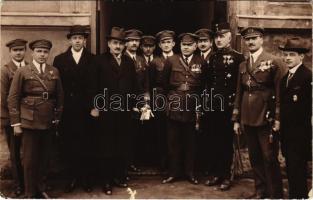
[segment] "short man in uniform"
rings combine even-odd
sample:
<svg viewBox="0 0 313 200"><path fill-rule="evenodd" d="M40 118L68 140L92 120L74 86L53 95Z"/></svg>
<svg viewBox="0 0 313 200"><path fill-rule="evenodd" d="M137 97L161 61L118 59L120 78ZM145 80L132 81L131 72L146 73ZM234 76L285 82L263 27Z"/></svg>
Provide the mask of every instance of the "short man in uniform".
<svg viewBox="0 0 313 200"><path fill-rule="evenodd" d="M13 132L13 128L11 127L8 107L7 100L8 95L11 84L14 74L18 68L22 67L28 64L24 59L26 48L27 41L22 39L16 39L7 43L6 45L9 49L11 60L10 62L1 67L1 130L5 132L8 147L10 154L11 167L14 181L15 181L15 192L16 197L20 196L24 191L23 169L22 169L20 153L21 147L21 140L22 140L21 136L16 136Z"/></svg>
<svg viewBox="0 0 313 200"><path fill-rule="evenodd" d="M85 191L90 192L91 188L92 160L92 143L91 139L93 134L90 117L87 105L87 91L85 91L86 86L88 83L86 77L88 73L90 65L93 55L84 47L89 34L84 26L76 25L71 27L70 31L67 35L70 45L66 52L62 53L54 58L53 66L57 68L59 71L64 91L64 110L60 124L60 132L61 154L68 168L68 173L70 177L70 181L65 188L65 192L69 192L73 191L78 182L82 182ZM84 146L84 151L80 148Z"/></svg>
<svg viewBox="0 0 313 200"><path fill-rule="evenodd" d="M168 30L164 30L156 34L156 39L158 42L159 47L162 51L160 56L156 57L150 65L149 70L149 85L151 100L151 106L155 115L154 120L154 130L158 138L157 142L158 160L159 166L161 171L165 171L167 167L168 163L167 156L168 151L167 150L167 138L166 117L164 109L166 105L165 90L163 83L164 83L164 66L166 59L174 55L173 48L175 44L174 40L175 34L173 31Z"/></svg>
<svg viewBox="0 0 313 200"><path fill-rule="evenodd" d="M282 68L280 60L272 55L263 50L263 37L264 29L256 27L247 27L242 30L241 34L249 51L249 58L240 64L238 76L238 82L236 96L232 119L234 122L234 130L236 134L240 134L240 126L245 135L248 148L250 161L254 174L256 193L256 198L283 198L282 185L282 180L278 158L279 143L277 132L279 129L280 110L279 103L279 79L281 78ZM273 123L269 121L272 119Z"/></svg>
<svg viewBox="0 0 313 200"><path fill-rule="evenodd" d="M284 47L279 47L283 52L283 58L285 63L289 69L289 72L282 78L280 86L280 102L281 136L281 146L283 154L285 158L289 188L289 199L304 199L308 198L307 175L307 171L308 161L312 159L312 125L311 121L312 115L312 71L303 64L304 54L310 51L304 45L300 38L289 38Z"/></svg>
<svg viewBox="0 0 313 200"><path fill-rule="evenodd" d="M139 30L135 29L125 30L126 48L125 55L132 59L135 65L136 69L137 76L137 80L139 84L141 92L146 94L147 99L149 99L148 84L148 76L147 65L145 60L142 56L138 54L138 50L140 46L140 41L143 33ZM130 156L128 165L129 171L137 172L141 171L137 165L141 162L142 163L140 158L143 151L141 147L141 144L143 141L142 135L144 134L144 127L143 123L139 120L139 113L135 113L133 116L133 124L134 126L132 131L133 135L131 143Z"/></svg>
<svg viewBox="0 0 313 200"><path fill-rule="evenodd" d="M142 123L143 129L140 133L140 143L141 149L140 147L141 152L139 152L139 160L146 166L152 166L159 165L158 152L158 139L159 141L158 135L155 129L155 122L154 118L152 119L146 120ZM156 46L156 37L149 35L145 35L141 37L140 47L142 54L143 59L144 57L146 68L146 85L147 91L147 95L151 99L147 102L151 107L152 103L151 100L152 91L151 87L149 85L150 83L149 78L150 80L149 73L150 73L152 64L157 58L154 53Z"/></svg>
<svg viewBox="0 0 313 200"><path fill-rule="evenodd" d="M141 37L141 41L140 46L142 53L143 56L146 62L146 66L147 65L149 66L152 61L153 61L155 57L154 53L156 46L156 38L153 36L149 35L145 35Z"/></svg>
<svg viewBox="0 0 313 200"><path fill-rule="evenodd" d="M46 63L52 44L50 41L42 39L31 42L29 46L32 51L33 62L17 70L14 76L8 98L8 102L11 124L13 127L15 136L23 134L23 154L25 195L29 198L48 198L42 186L42 181L46 160L49 159L46 154L48 145L51 139L51 129L54 123L58 123L63 109L63 91L60 76L58 70Z"/></svg>
<svg viewBox="0 0 313 200"><path fill-rule="evenodd" d="M168 121L167 132L167 138L169 154L169 172L168 177L164 179L162 183L171 183L177 180L181 175L185 175L188 181L193 184L198 184L198 180L196 178L194 173L195 149L196 149L195 142L196 132L195 128L196 124L196 116L197 106L201 103L199 98L201 91L203 63L200 57L193 54L197 48L197 43L198 36L191 33L184 33L179 36L180 40L181 51L181 55L175 55L167 59L164 68L164 84L167 94L168 99L167 110L167 117Z"/></svg>
<svg viewBox="0 0 313 200"><path fill-rule="evenodd" d="M217 51L212 54L209 60L209 68L206 77L208 92L212 93L211 100L207 102L213 104L207 106L211 109L206 117L209 129L208 132L210 143L207 145L211 148L208 152L210 161L209 166L209 177L204 184L208 186L218 185L218 188L223 191L228 190L231 186L231 167L233 159L233 132L231 119L233 107L233 103L236 91L237 79L239 65L244 59L243 55L231 48L231 35L229 23L220 23L214 25L214 41L217 48Z"/></svg>

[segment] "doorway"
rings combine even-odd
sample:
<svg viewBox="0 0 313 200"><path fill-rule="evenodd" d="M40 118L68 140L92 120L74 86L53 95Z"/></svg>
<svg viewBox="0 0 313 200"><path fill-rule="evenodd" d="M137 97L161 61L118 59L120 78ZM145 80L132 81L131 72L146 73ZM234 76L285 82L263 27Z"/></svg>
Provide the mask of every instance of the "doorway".
<svg viewBox="0 0 313 200"><path fill-rule="evenodd" d="M113 0L111 1L101 1L100 7L100 32L99 36L100 52L102 53L106 51L107 45L106 35L109 34L111 27L116 26L122 27L126 29L135 28L141 30L146 35L154 35L159 31L167 29L175 31L177 37L180 33L187 32L194 32L200 28L211 28L211 24L215 22L227 21L227 1L211 0L184 1L172 0L147 0L143 1L131 0Z"/></svg>

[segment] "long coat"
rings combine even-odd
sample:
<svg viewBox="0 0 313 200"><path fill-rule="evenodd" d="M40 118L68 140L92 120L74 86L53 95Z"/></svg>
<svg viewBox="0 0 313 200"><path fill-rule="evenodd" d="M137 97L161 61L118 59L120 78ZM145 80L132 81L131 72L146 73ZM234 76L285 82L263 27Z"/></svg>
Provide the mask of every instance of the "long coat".
<svg viewBox="0 0 313 200"><path fill-rule="evenodd" d="M288 74L283 77L280 84L280 99L281 121L281 130L282 148L283 154L287 147L291 148L295 151L300 155L307 155L311 160L311 156L312 149L311 145L312 141L312 127L311 123L312 109L312 88L311 84L312 80L312 72L308 68L303 65L301 65L297 70L290 81L288 83L288 87L286 87L286 83Z"/></svg>
<svg viewBox="0 0 313 200"><path fill-rule="evenodd" d="M59 71L64 91L64 108L62 118L60 125L61 145L64 148L62 154L69 154L69 156L79 155L87 152L80 150L82 146L89 144L89 148L90 150L91 136L92 132L91 125L91 121L88 108L88 93L86 90L86 86L88 83L88 76L90 69L90 64L92 60L93 56L90 52L84 48L80 59L77 65L72 55L71 48L70 46L67 51L55 57L53 64Z"/></svg>
<svg viewBox="0 0 313 200"><path fill-rule="evenodd" d="M131 59L124 55L121 56L121 63L119 66L114 56L110 53L106 53L97 57L92 65L94 71L92 75L94 80L90 86L90 91L93 97L99 97L100 93L102 96L102 100L96 101L97 98L93 98L91 102L97 102L100 109L100 115L98 121L98 128L97 132L98 136L97 147L98 157L127 156L131 142L131 110L135 105L132 97L127 99L127 95L137 95L139 92L139 84L137 79L135 67L134 63ZM92 103L91 108L93 108L95 104Z"/></svg>
<svg viewBox="0 0 313 200"><path fill-rule="evenodd" d="M236 96L232 120L240 122L245 125L252 126L260 126L264 125L268 123L266 117L268 110L274 119L279 120L280 115L279 94L279 81L281 78L284 69L280 60L276 57L268 53L263 50L263 51L258 58L251 67L249 59L241 63L239 70L237 86Z"/></svg>

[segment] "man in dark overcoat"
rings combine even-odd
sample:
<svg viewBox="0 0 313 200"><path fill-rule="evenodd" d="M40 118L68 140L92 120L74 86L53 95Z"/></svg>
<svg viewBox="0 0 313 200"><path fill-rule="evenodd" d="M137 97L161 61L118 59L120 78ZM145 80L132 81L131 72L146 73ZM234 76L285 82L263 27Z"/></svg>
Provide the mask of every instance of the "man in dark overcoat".
<svg viewBox="0 0 313 200"><path fill-rule="evenodd" d="M65 189L66 192L70 192L74 189L78 182L82 182L85 191L90 192L91 190L91 170L93 165L91 159L92 143L91 139L93 134L91 118L88 110L86 85L89 69L93 56L85 47L88 34L86 27L77 25L71 27L67 37L71 46L67 50L54 58L53 66L55 66L59 71L64 91L64 110L60 124L60 152L62 157L68 168L67 172L70 177L70 180ZM82 146L84 146L85 150L81 150Z"/></svg>
<svg viewBox="0 0 313 200"><path fill-rule="evenodd" d="M10 154L11 168L15 186L14 191L16 197L20 196L23 193L24 189L23 170L21 162L21 140L22 140L21 136L17 136L13 134L13 129L10 124L9 110L8 109L7 99L9 91L14 74L18 68L22 67L28 64L24 59L26 51L26 47L27 41L22 39L14 39L16 40L9 41L6 45L9 49L11 60L10 62L1 67L1 132L4 132L7 140L7 143Z"/></svg>
<svg viewBox="0 0 313 200"><path fill-rule="evenodd" d="M284 158L285 157L289 190L289 199L297 199L308 198L308 186L307 181L308 161L312 159L312 123L311 119L312 115L312 71L303 64L304 54L310 51L304 45L300 38L289 38L284 47L279 47L283 52L283 58L286 65L289 69L289 71L282 79L280 85L280 108L281 130L281 147Z"/></svg>
<svg viewBox="0 0 313 200"><path fill-rule="evenodd" d="M94 73L92 76L94 81L91 85L90 90L93 95L91 110L90 114L98 119L97 140L97 150L100 163L102 170L103 189L106 194L112 194L112 183L119 187L128 187L125 178L126 164L131 137L131 112L134 106L135 95L138 93L138 84L134 62L122 52L125 47L125 33L123 29L118 27L113 27L110 35L107 36L108 40L109 51L97 57L93 64Z"/></svg>

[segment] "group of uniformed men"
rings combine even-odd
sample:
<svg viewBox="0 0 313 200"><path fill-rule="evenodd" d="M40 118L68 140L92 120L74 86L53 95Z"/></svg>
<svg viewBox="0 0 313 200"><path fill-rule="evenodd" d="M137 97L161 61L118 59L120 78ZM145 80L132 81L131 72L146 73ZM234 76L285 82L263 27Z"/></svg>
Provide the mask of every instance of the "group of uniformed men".
<svg viewBox="0 0 313 200"><path fill-rule="evenodd" d="M205 171L208 177L204 184L208 186L216 186L223 192L231 187L231 167L233 159L233 133L239 134L244 133L248 147L251 165L253 169L255 182L255 198L283 198L282 181L278 159L279 137L286 162L289 185L289 198L306 198L308 194L306 176L307 161L311 156L311 85L312 77L311 72L302 62L304 55L310 49L305 48L299 38L288 39L285 46L281 48L284 62L262 49L264 29L257 27L247 27L240 31L249 52L247 58L231 48L231 34L228 22L213 25L213 30L201 29L193 33L183 33L178 36L181 53L175 54L173 50L175 43L175 32L167 30L162 31L153 36L143 35L141 31L134 29L124 31L123 28L113 27L107 38L109 51L99 56L92 55L85 47L88 32L84 26L72 26L67 36L70 46L67 51L54 58L53 66L46 63L52 45L51 41L42 39L31 42L28 47L32 50L32 61L28 62L24 60L27 41L20 38L6 43L12 60L1 68L1 126L7 137L13 173L16 184L15 194L19 196L25 192L25 198L49 198L44 188L43 179L48 163L49 143L53 134L52 128L57 128L60 139L60 155L66 163L70 180L65 191L72 192L79 182L87 192L91 192L94 181L94 171L99 172L105 194L112 195L112 186L127 187L128 171L140 171L136 164L139 163L138 154L148 163L150 157L162 169L168 169L168 175L161 183L171 183L183 177L193 184L198 184L195 170ZM118 104L110 103L110 109L102 110L98 107L104 107L117 95L122 99L127 99L129 94L142 95L144 101L140 107L136 99ZM187 98L193 95L200 96L205 89L215 92L210 99L201 104L196 98ZM161 50L161 56L154 55L157 43ZM165 110L151 110L151 106L161 107L167 105ZM155 99L154 93L166 96L166 101L159 97ZM201 108L209 106L211 110L204 110L200 121ZM104 93L106 98L99 101L98 95ZM23 147L23 163L20 154L21 143ZM143 116L147 119L154 114L151 120L139 120ZM200 124L203 134L197 133ZM140 46L142 55L138 54ZM128 112L129 104L132 110ZM194 168L200 164L201 168Z"/></svg>

